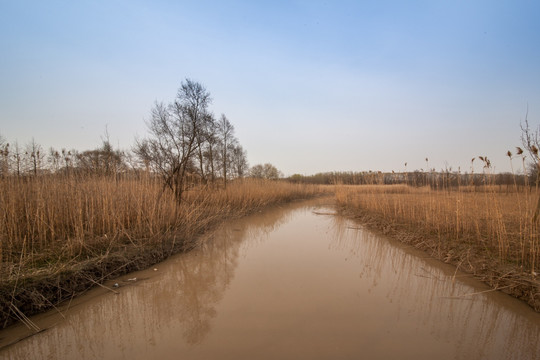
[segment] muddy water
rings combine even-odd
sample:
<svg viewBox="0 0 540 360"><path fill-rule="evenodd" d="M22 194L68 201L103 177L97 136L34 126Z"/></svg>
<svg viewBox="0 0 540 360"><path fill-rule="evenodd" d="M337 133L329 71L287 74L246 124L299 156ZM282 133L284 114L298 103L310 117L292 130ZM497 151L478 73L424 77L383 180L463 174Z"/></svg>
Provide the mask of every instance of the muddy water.
<svg viewBox="0 0 540 360"><path fill-rule="evenodd" d="M319 200L275 209L227 224L206 239L198 250L174 257L150 270L129 275L115 281L121 285L115 293L101 288L61 309L63 317L55 311L32 319L39 327L48 329L0 350L0 358L15 359L355 359L540 359L540 316L522 303L498 292L491 292L465 275L424 255L363 230L351 221L332 215L332 208ZM0 333L1 346L24 336L24 329L13 328Z"/></svg>

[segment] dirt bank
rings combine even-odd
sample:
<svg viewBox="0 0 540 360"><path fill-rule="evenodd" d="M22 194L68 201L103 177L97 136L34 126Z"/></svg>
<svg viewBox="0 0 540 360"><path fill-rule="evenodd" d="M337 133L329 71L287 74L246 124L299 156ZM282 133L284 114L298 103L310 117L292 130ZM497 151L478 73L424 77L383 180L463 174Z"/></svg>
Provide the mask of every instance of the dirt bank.
<svg viewBox="0 0 540 360"><path fill-rule="evenodd" d="M103 252L98 256L83 260L71 259L60 266L46 267L39 271L31 273L25 273L26 268L21 269L21 276L0 282L0 326L4 328L15 322L20 321L32 328L32 324L28 317L55 307L61 303L83 294L95 286L99 286L106 281L131 272L144 269L163 260L176 253L188 251L194 247L198 238L204 233L214 228L219 224L225 221L247 215L253 212L279 204L322 195L320 191L308 193L298 194L292 194L240 209L217 209L208 221L194 225L185 232L181 230L161 236L158 241L128 242L111 250ZM40 329L35 328L36 333Z"/></svg>
<svg viewBox="0 0 540 360"><path fill-rule="evenodd" d="M421 231L408 224L393 223L365 210L348 208L341 205L338 210L341 214L355 220L367 228L398 240L403 243L425 251L429 255L446 263L453 264L460 270L470 274L487 284L495 290L498 290L524 301L540 313L540 282L532 274L523 272L519 267L509 263L501 263L498 259L483 248L481 243L465 237L455 238L449 238L435 234Z"/></svg>
<svg viewBox="0 0 540 360"><path fill-rule="evenodd" d="M28 324L27 317L44 311L54 307L62 302L83 294L95 286L108 280L128 273L146 268L165 259L173 254L190 250L194 245L197 236L188 236L177 234L164 241L160 241L159 246L143 245L137 245L125 246L112 252L74 264L67 264L61 269L47 271L47 268L40 274L25 276L9 281L5 281L0 284L0 323L3 329L18 320ZM200 234L214 227L221 221L225 221L227 217L206 225L204 229L199 229Z"/></svg>

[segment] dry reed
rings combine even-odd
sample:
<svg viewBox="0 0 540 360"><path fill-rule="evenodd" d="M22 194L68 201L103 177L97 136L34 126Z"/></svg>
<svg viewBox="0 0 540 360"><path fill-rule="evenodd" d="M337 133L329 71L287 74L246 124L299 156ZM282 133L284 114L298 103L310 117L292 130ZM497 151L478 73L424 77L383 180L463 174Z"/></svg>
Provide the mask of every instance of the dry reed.
<svg viewBox="0 0 540 360"><path fill-rule="evenodd" d="M146 176L141 179L85 178L54 176L32 178L21 178L13 177L0 180L0 208L2 216L0 220L0 280L7 280L42 272L51 272L86 261L99 258L127 247L153 248L180 247L179 243L171 244L171 238L182 238L183 242L222 218L239 216L272 204L297 198L312 196L320 192L322 187L258 180L240 180L232 182L226 190L201 186L190 188L184 201L179 207L170 191L164 191L158 180Z"/></svg>
<svg viewBox="0 0 540 360"><path fill-rule="evenodd" d="M500 187L489 183L488 177L485 186L425 187L376 185L358 186L341 186L336 188L336 200L341 209L390 234L404 241L427 251L435 257L454 264L474 274L495 288L504 288L506 292L526 301L540 312L540 284L537 279L540 259L539 227L534 218L537 199L540 194L537 187L525 186Z"/></svg>
<svg viewBox="0 0 540 360"><path fill-rule="evenodd" d="M328 187L249 179L233 181L224 189L213 186L194 186L188 190L181 205L177 203L172 193L164 190L159 180L143 174L141 178L81 177L56 175L31 177L9 177L0 179L0 327L5 327L15 321L21 321L37 331L25 319L30 315L43 311L84 292L110 278L147 267L177 252L187 250L194 246L198 235L221 221L241 216L274 204L318 195L330 191Z"/></svg>
<svg viewBox="0 0 540 360"><path fill-rule="evenodd" d="M362 186L341 186L336 191L336 197L339 205L376 215L390 223L406 225L411 229L428 234L441 241L463 241L480 248L491 258L503 263L511 263L517 265L522 271L534 274L538 271L540 256L538 238L538 225L532 221L537 193L534 188L524 188L509 192L497 192L495 187L479 187L476 192L467 187L463 192L460 188L449 190L435 190L428 187L417 188L411 187L404 188L398 193L393 188L380 185L367 189Z"/></svg>

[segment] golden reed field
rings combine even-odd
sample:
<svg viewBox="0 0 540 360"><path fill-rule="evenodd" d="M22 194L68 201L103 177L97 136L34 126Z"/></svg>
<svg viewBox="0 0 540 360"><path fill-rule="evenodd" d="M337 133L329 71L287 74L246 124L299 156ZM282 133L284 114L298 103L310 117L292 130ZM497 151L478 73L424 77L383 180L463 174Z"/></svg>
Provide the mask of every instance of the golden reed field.
<svg viewBox="0 0 540 360"><path fill-rule="evenodd" d="M379 230L474 275L492 286L524 300L536 309L540 309L539 273L540 253L538 223L534 216L540 193L537 187L527 184L435 186L389 185L311 185L249 178L232 180L225 189L219 185L192 185L185 193L184 199L180 204L172 192L164 189L162 180L145 172L137 176L83 176L54 174L31 177L10 176L0 179L0 256L0 319L4 327L15 320L27 321L26 316L51 307L113 277L147 267L175 253L191 249L198 235L224 220L245 215L273 204L335 192L336 203L342 212L358 219L368 227Z"/></svg>
<svg viewBox="0 0 540 360"><path fill-rule="evenodd" d="M192 186L179 206L171 191L164 190L160 179L144 176L137 179L106 177L84 177L52 175L34 177L8 177L0 180L0 204L2 216L0 220L0 319L5 325L15 318L22 320L27 316L84 291L108 278L149 266L176 252L187 250L191 247L196 236L222 220L241 216L273 204L314 196L329 191L328 187L294 184L279 181L244 179L232 181L225 189L215 186Z"/></svg>
<svg viewBox="0 0 540 360"><path fill-rule="evenodd" d="M179 233L188 238L204 230L219 219L240 216L272 204L310 196L321 192L322 187L293 184L282 182L248 179L233 182L223 189L200 186L190 189L180 207L170 191L164 191L160 181L155 179L129 179L58 177L39 177L31 179L13 178L0 180L0 202L2 209L0 227L2 270L2 281L17 276L22 265L29 269L53 268L67 259L82 259L103 255L126 245L144 246L149 245L165 246L168 241L167 235Z"/></svg>

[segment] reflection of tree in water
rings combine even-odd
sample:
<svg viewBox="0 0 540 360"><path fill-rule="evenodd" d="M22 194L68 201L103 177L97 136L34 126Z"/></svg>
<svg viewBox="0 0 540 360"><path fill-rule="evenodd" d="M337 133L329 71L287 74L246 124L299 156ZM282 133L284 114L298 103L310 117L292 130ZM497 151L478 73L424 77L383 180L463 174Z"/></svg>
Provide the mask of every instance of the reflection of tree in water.
<svg viewBox="0 0 540 360"><path fill-rule="evenodd" d="M241 248L255 246L266 239L267 235L289 219L293 211L305 206L304 202L283 207L276 207L269 210L227 223L202 238L197 249L185 254L176 255L164 264L155 265L159 270L157 280L141 281L121 290L119 295L109 294L71 314L67 321L39 335L8 349L6 353L9 358L52 358L56 359L81 357L104 358L152 358L158 348L172 344L181 347L183 342L192 345L200 344L211 330L212 320L216 315L216 306L220 302L233 278Z"/></svg>
<svg viewBox="0 0 540 360"><path fill-rule="evenodd" d="M388 292L386 296L389 302L397 302L402 311L412 312L419 326L431 326L430 332L440 339L447 339L453 334L458 334L458 352L460 358L485 358L496 357L525 359L540 352L540 322L538 316L534 313L536 321L529 319L520 312L502 303L501 297L486 293L477 294L473 297L465 295L484 290L461 281L464 277L469 276L441 266L431 265L416 252L407 251L406 246L384 238L365 230L359 225L342 217L333 217L332 228L330 249L344 252L360 261L360 277L369 279L370 286L368 292L374 291L380 283L385 283ZM401 317L405 320L410 314L403 313ZM450 325L446 327L436 326L442 323Z"/></svg>
<svg viewBox="0 0 540 360"><path fill-rule="evenodd" d="M197 249L188 254L177 257L168 272L167 277L158 282L152 284L151 288L146 290L153 292L153 298L143 307L152 313L147 318L146 327L150 322L155 328L163 327L164 322L169 322L170 328L180 324L182 329L182 336L188 344L199 344L211 330L211 321L216 315L215 307L221 300L234 275L234 271L238 264L238 256L242 246L251 247L264 240L268 234L288 219L293 212L299 205L283 209L277 207L263 213L258 214L223 225L211 234L202 238ZM152 333L153 329L148 329L147 333ZM133 307L140 309L139 304Z"/></svg>

